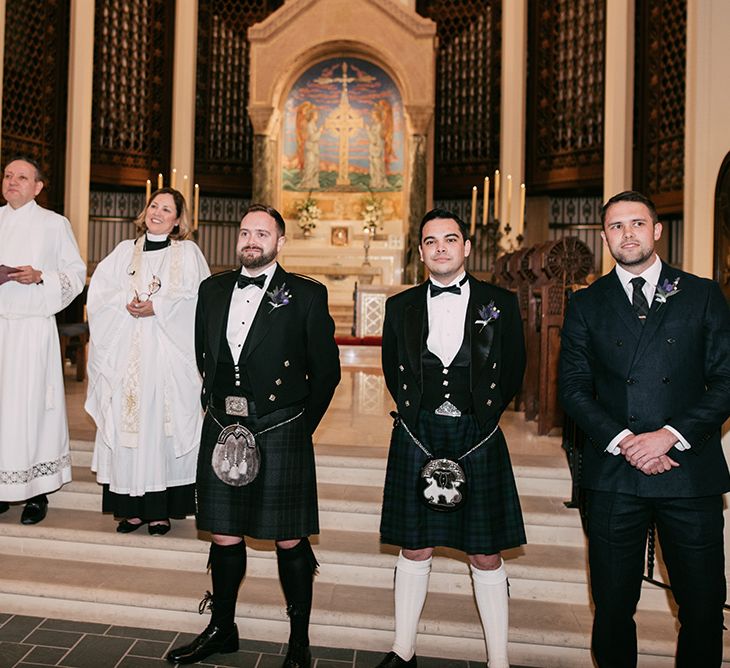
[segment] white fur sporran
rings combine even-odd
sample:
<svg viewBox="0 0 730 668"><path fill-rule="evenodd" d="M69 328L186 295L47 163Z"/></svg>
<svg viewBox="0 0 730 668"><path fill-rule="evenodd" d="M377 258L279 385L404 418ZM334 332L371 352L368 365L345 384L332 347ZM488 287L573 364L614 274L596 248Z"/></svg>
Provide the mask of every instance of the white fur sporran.
<svg viewBox="0 0 730 668"><path fill-rule="evenodd" d="M232 486L244 486L252 482L259 473L261 462L260 452L252 432L240 424L234 424L222 429L212 454L211 465L218 478L223 482Z"/></svg>

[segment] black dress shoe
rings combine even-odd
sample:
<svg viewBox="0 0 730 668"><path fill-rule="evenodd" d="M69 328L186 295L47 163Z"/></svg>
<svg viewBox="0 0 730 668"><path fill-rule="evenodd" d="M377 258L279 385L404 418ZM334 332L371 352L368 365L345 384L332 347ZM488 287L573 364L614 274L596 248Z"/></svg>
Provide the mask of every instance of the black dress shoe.
<svg viewBox="0 0 730 668"><path fill-rule="evenodd" d="M116 531L123 534L134 532L146 523L144 520L139 523L130 523L126 518L118 523Z"/></svg>
<svg viewBox="0 0 730 668"><path fill-rule="evenodd" d="M408 661L406 661L393 651L391 651L386 656L375 668L417 668L417 659L415 655Z"/></svg>
<svg viewBox="0 0 730 668"><path fill-rule="evenodd" d="M213 654L220 653L232 653L239 650L239 640L237 627L234 623L233 630L225 631L211 624L192 642L188 645L171 650L166 657L168 662L174 664L191 664L202 660Z"/></svg>
<svg viewBox="0 0 730 668"><path fill-rule="evenodd" d="M165 524L149 524L148 529L148 533L151 535L157 535L161 536L167 534L170 530L171 527L169 523Z"/></svg>
<svg viewBox="0 0 730 668"><path fill-rule="evenodd" d="M295 643L290 643L282 668L310 668L311 664L311 653L308 646L299 645Z"/></svg>
<svg viewBox="0 0 730 668"><path fill-rule="evenodd" d="M7 512L9 510L10 504L7 502L0 502L0 514Z"/></svg>
<svg viewBox="0 0 730 668"><path fill-rule="evenodd" d="M48 505L47 501L30 500L26 504L21 516L21 523L25 525L31 525L39 523L46 517Z"/></svg>

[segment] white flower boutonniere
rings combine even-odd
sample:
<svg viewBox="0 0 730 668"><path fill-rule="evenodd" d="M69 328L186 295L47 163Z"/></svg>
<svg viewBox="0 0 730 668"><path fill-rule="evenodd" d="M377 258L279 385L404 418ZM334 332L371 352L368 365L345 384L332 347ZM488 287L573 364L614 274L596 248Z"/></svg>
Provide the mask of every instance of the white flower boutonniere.
<svg viewBox="0 0 730 668"><path fill-rule="evenodd" d="M666 303L669 298L675 295L680 291L678 287L680 277L677 277L672 283L666 278L662 284L656 286L655 299L660 305Z"/></svg>
<svg viewBox="0 0 730 668"><path fill-rule="evenodd" d="M270 313L277 308L288 305L292 298L291 292L287 289L285 284L282 284L282 286L274 288L266 293L269 298L269 304L272 307Z"/></svg>
<svg viewBox="0 0 730 668"><path fill-rule="evenodd" d="M486 326L491 322L499 319L501 312L495 305L493 300L488 305L479 307L478 311L479 319L475 321L474 325L481 325L479 332L481 333Z"/></svg>

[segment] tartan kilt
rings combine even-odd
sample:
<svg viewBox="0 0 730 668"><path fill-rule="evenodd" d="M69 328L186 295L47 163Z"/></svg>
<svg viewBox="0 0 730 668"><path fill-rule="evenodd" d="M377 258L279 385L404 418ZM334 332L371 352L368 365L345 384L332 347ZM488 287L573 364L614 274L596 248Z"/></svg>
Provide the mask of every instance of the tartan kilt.
<svg viewBox="0 0 730 668"><path fill-rule="evenodd" d="M212 454L221 430L210 413L225 427L237 423L255 433L295 416L302 407L282 408L261 418L255 416L241 417L228 415L223 411L209 408L203 423L197 468L196 489L196 522L199 530L215 533L265 539L284 540L304 537L319 533L315 464L312 441L303 415L287 424L255 437L261 456L261 467L257 476L250 484L238 487L228 485L217 477L211 465Z"/></svg>
<svg viewBox="0 0 730 668"><path fill-rule="evenodd" d="M410 549L441 546L454 548L470 554L492 554L527 543L520 504L506 442L500 429L487 442L458 463L463 467L467 481L467 498L464 506L452 512L440 512L427 508L418 498L417 488L419 471L429 458L413 441L402 426L397 425L392 433L386 475L380 531L382 542ZM488 434L479 428L476 416L468 415L456 418L420 411L417 425L408 425L410 430L435 457L445 457L456 460Z"/></svg>

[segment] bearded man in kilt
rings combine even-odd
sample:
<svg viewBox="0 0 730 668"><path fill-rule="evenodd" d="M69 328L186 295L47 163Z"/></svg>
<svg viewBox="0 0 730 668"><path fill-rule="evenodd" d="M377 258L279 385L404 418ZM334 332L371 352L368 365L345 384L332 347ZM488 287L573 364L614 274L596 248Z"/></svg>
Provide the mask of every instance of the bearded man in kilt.
<svg viewBox="0 0 730 668"><path fill-rule="evenodd" d="M290 620L289 649L281 668L308 668L311 664L308 632L314 574L317 562L307 537L319 532L312 434L325 413L340 379L339 353L334 338L334 323L328 312L326 288L312 279L286 272L275 260L285 241L285 222L279 213L269 206L251 205L241 220L237 249L242 269L214 275L200 285L196 318L196 355L203 382L201 398L205 412L197 471L197 527L212 534L209 564L212 580L211 623L190 645L172 650L167 657L170 663L192 664L216 653L236 652L238 648L238 631L234 621L237 594L247 566L244 536L275 540L279 574Z"/></svg>
<svg viewBox="0 0 730 668"><path fill-rule="evenodd" d="M475 595L485 632L490 668L508 668L508 611L507 578L500 551L526 543L522 515L506 442L497 422L521 385L525 363L523 331L516 297L510 292L467 275L464 262L472 249L466 225L452 212L434 208L421 221L419 254L430 274L429 281L390 298L386 304L382 351L382 363L386 384L399 409L391 438L381 522L381 542L401 546L395 574L395 638L392 650L377 668L416 667L415 649L417 626L427 593L433 548L440 545L464 551L469 559Z"/></svg>

